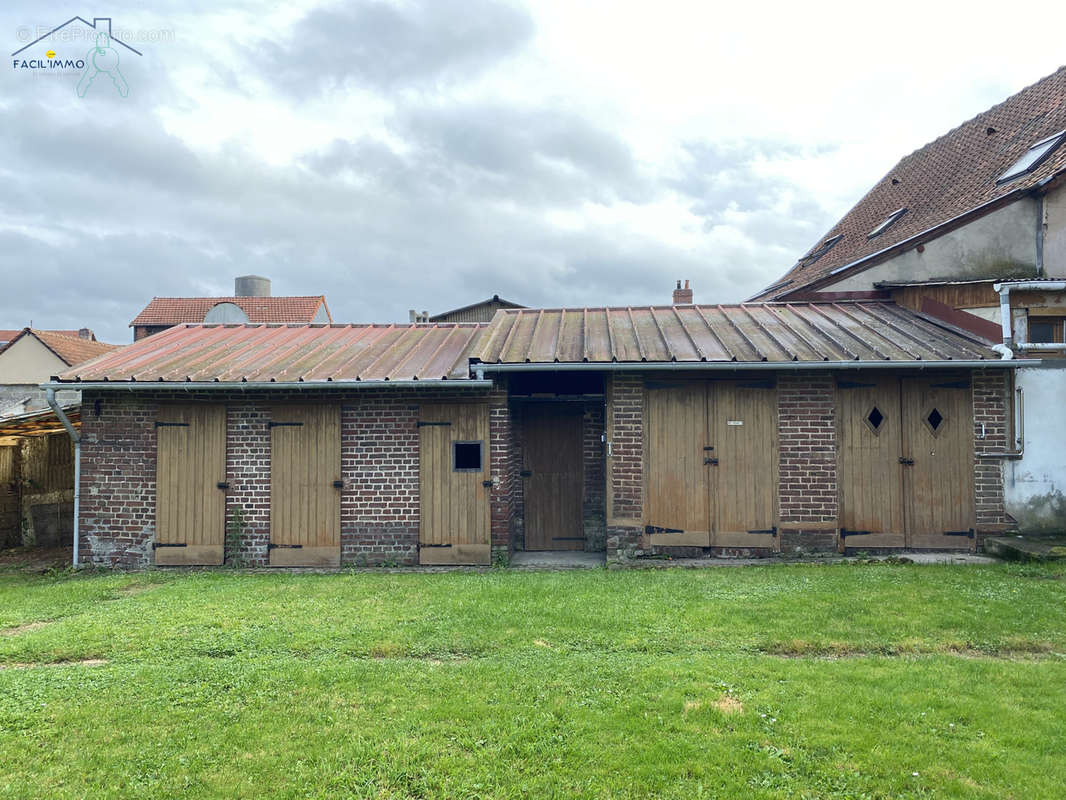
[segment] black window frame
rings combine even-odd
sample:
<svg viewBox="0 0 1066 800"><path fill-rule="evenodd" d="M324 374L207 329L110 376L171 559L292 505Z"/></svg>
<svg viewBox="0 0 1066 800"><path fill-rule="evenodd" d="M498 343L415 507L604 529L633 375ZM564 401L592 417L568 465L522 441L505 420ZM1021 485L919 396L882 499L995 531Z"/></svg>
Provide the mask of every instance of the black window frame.
<svg viewBox="0 0 1066 800"><path fill-rule="evenodd" d="M484 440L454 440L452 443L452 471L463 473L476 473L483 472L484 468ZM477 445L478 449L478 467L458 467L458 445Z"/></svg>

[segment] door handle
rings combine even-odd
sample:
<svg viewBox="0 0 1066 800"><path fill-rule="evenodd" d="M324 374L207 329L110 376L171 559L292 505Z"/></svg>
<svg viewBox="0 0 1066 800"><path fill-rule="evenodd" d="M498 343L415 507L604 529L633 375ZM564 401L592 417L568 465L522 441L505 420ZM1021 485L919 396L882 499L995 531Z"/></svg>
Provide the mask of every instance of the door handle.
<svg viewBox="0 0 1066 800"><path fill-rule="evenodd" d="M914 459L906 457L901 457L898 459L900 464L907 465L914 465Z"/></svg>

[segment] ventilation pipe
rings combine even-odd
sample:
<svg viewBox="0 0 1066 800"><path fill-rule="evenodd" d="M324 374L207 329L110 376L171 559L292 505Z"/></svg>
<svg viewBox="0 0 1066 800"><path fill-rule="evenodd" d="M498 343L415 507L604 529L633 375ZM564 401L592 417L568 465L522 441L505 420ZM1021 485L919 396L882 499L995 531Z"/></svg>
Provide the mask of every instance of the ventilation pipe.
<svg viewBox="0 0 1066 800"><path fill-rule="evenodd" d="M1000 294L1000 303L1002 334L1004 346L1024 351L1029 350L1066 350L1066 343L1038 343L1026 342L1014 343L1013 338L1012 315L1010 301L1010 291L1015 290L1044 291L1066 291L1066 281L1044 281L1026 281L1004 282L994 284L993 289Z"/></svg>
<svg viewBox="0 0 1066 800"><path fill-rule="evenodd" d="M79 538L80 504L81 450L81 441L80 436L65 413L56 400L55 388L46 388L46 398L48 404L64 426L74 445L75 472L74 477L74 496L73 551L72 564L76 569L79 565Z"/></svg>
<svg viewBox="0 0 1066 800"><path fill-rule="evenodd" d="M235 278L235 288L234 293L236 297L269 297L271 294L271 283L270 279L264 277L253 275L248 275Z"/></svg>

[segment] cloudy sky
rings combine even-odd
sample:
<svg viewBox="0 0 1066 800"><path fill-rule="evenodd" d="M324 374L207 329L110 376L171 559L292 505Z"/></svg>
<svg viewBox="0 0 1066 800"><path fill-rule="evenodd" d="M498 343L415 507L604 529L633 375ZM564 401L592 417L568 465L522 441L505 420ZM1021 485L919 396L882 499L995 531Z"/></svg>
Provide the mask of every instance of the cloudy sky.
<svg viewBox="0 0 1066 800"><path fill-rule="evenodd" d="M356 2L110 2L98 6L13 2L0 9L0 32L10 54L71 16L108 17L142 56L117 48L130 95L122 98L104 75L78 97L78 73L17 67L19 59L83 58L90 44L83 31L31 47L5 63L0 96L0 328L91 326L102 340L128 342L128 322L152 296L229 294L236 274L270 276L275 294L326 294L335 321L405 321L409 307L437 312L497 294L527 305L647 304L668 301L674 279L690 278L700 303L743 300L782 273L900 157L1060 66L1064 7L1026 5L1024 20L975 13L973 3L834 4L736 3L726 12L707 2L585 2L581 0L360 0Z"/></svg>

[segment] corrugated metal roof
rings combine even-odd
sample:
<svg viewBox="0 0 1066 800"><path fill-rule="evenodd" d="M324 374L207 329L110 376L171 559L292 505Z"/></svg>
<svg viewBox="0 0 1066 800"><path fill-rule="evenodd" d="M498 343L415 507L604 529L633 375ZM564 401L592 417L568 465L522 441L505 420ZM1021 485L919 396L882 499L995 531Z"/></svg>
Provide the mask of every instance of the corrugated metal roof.
<svg viewBox="0 0 1066 800"><path fill-rule="evenodd" d="M130 322L130 326L148 326L203 322L208 312L220 303L230 303L239 306L248 317L249 323L311 323L320 307L326 303L324 295L311 296L275 296L205 297L183 298L156 297Z"/></svg>
<svg viewBox="0 0 1066 800"><path fill-rule="evenodd" d="M59 376L60 381L222 382L309 382L417 380L469 380L468 356L485 324L455 323L425 325L233 325L227 324L181 325L141 340L117 352L86 363Z"/></svg>
<svg viewBox="0 0 1066 800"><path fill-rule="evenodd" d="M524 310L499 310L473 354L476 359L486 363L733 362L930 361L999 359L988 344L930 318L889 302L862 302L763 304Z"/></svg>

